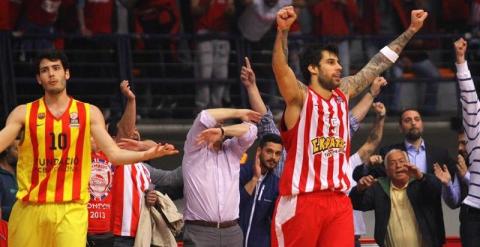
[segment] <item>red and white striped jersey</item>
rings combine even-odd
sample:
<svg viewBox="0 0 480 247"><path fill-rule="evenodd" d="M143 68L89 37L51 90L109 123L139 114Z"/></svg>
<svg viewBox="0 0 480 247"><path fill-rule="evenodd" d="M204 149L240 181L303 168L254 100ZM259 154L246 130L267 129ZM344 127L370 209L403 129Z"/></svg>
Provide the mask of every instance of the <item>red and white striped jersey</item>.
<svg viewBox="0 0 480 247"><path fill-rule="evenodd" d="M136 163L132 165L121 165L115 167L112 191L113 191L112 206L112 222L113 234L119 236L136 236L137 228L140 216L141 202L144 198L144 191L148 189L150 182L150 174L146 167L141 163Z"/></svg>
<svg viewBox="0 0 480 247"><path fill-rule="evenodd" d="M348 100L340 89L335 89L330 99L326 100L309 88L299 119L292 129L287 131L283 123L281 133L287 153L284 170L280 182L280 195L293 195L310 192L326 190L346 192L350 186L350 170L348 161L350 152L350 138L348 118Z"/></svg>

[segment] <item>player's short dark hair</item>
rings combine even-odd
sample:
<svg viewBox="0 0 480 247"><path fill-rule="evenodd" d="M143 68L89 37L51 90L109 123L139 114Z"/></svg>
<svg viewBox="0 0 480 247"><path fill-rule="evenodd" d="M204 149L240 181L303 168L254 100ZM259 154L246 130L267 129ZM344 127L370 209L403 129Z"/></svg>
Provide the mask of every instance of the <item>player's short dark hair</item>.
<svg viewBox="0 0 480 247"><path fill-rule="evenodd" d="M283 143L281 138L279 135L271 133L267 134L266 134L260 138L259 145L260 149L261 148L265 147L268 142L270 142L282 145L283 147Z"/></svg>
<svg viewBox="0 0 480 247"><path fill-rule="evenodd" d="M60 60L64 70L66 70L70 68L68 59L66 55L62 51L54 50L50 50L42 52L36 57L35 62L35 68L36 74L40 74L40 62L44 59L46 59L50 61L55 61Z"/></svg>
<svg viewBox="0 0 480 247"><path fill-rule="evenodd" d="M310 71L309 73L308 66L310 65L319 66L319 64L322 58L322 53L323 51L327 51L334 54L338 57L338 49L336 45L334 44L320 45L322 44L312 44L307 47L301 55L300 64L303 76L305 81L304 83L308 85L310 84L311 78Z"/></svg>

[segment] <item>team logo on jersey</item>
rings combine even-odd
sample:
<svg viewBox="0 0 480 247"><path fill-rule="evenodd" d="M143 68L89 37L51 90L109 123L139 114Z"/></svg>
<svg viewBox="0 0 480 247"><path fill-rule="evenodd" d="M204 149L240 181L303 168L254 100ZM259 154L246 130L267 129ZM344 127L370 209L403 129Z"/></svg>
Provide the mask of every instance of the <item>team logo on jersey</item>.
<svg viewBox="0 0 480 247"><path fill-rule="evenodd" d="M311 140L312 145L313 149L313 154L321 153L328 157L336 153L344 153L345 151L345 142L343 139L333 136L322 137L324 136L320 137L317 137Z"/></svg>
<svg viewBox="0 0 480 247"><path fill-rule="evenodd" d="M338 104L344 103L344 101L342 97L341 96L337 96L335 99Z"/></svg>
<svg viewBox="0 0 480 247"><path fill-rule="evenodd" d="M78 114L77 112L73 112L71 113L70 114L70 127L79 127L79 123Z"/></svg>
<svg viewBox="0 0 480 247"><path fill-rule="evenodd" d="M38 119L44 119L46 115L45 114L44 112L40 112L42 113L38 113L37 116Z"/></svg>
<svg viewBox="0 0 480 247"><path fill-rule="evenodd" d="M112 186L113 174L113 167L110 162L103 159L97 158L92 158L92 167L91 174L89 182L89 192L93 200L102 200L108 196L110 192Z"/></svg>

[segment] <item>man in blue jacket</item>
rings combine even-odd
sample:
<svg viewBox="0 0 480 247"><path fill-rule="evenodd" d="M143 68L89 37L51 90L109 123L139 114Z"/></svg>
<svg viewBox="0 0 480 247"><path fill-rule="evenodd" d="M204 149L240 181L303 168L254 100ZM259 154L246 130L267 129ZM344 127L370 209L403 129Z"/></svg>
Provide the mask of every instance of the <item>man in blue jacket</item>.
<svg viewBox="0 0 480 247"><path fill-rule="evenodd" d="M279 163L282 154L283 144L280 136L276 134L265 134L260 140L255 159L242 166L240 172L240 225L244 234L244 246L270 246L270 226L276 199L278 195L278 183L279 179L273 172Z"/></svg>

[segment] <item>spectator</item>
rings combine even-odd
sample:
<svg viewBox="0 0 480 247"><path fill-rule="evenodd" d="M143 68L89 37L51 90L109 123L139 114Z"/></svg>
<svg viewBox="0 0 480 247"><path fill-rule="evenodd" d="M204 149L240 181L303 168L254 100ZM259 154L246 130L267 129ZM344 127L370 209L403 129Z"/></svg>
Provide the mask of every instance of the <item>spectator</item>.
<svg viewBox="0 0 480 247"><path fill-rule="evenodd" d="M112 59L109 50L114 50L114 42L108 37L102 37L102 35L112 34L113 28L112 21L115 4L114 0L104 0L100 1L96 0L77 0L77 17L81 35L86 38L82 43L83 49L89 50L93 51L94 56L85 56L81 58L82 62L90 62L94 61L98 63L106 63L111 62ZM98 77L100 75L104 77L111 77L113 73L109 66L96 66L91 69L82 72L91 77Z"/></svg>
<svg viewBox="0 0 480 247"><path fill-rule="evenodd" d="M403 78L403 72L410 69L415 75L416 77L423 78L432 78L430 81L426 82L426 89L424 97L419 97L419 104L423 115L436 113L437 101L438 83L434 80L441 77L437 68L433 63L426 51L439 46L434 40L415 40L405 49L404 56L401 57L399 62L393 69L393 76L396 78ZM392 5L395 10L395 14L399 18L401 26L400 30L408 25L408 13L414 9L431 9L427 2L420 0L409 1L393 0ZM425 29L423 29L422 33L435 32L436 28L434 18L431 18L430 21L426 22ZM401 94L397 93L392 96L394 96L392 108L395 110L399 110ZM396 86L395 92L398 92L398 83Z"/></svg>
<svg viewBox="0 0 480 247"><path fill-rule="evenodd" d="M343 68L342 73L343 77L350 75L350 61L349 40L345 38L350 34L349 26L357 19L357 6L355 0L320 0L313 8L314 35L321 37L327 36L328 37L333 38L338 48L339 58Z"/></svg>
<svg viewBox="0 0 480 247"><path fill-rule="evenodd" d="M184 155L182 164L184 181L184 192L186 203L184 214L185 223L184 236L184 246L242 246L243 238L242 231L238 224L240 196L239 187L240 160L244 152L249 148L256 138L257 130L256 126L247 122L223 127L219 124L226 120L238 118L244 121L252 121L257 122L261 119L259 113L245 109L209 109L199 113L188 133L184 148ZM224 140L225 137L233 138Z"/></svg>
<svg viewBox="0 0 480 247"><path fill-rule="evenodd" d="M385 169L388 177L379 178L377 182L371 175L363 177L359 182L357 186L352 189L350 196L354 209L364 211L375 210L375 231L374 235L376 243L380 246L426 246L439 247L443 245L445 236L437 230L435 215L431 213L437 207L435 198L440 196L441 192L441 183L431 174L422 173L418 167L413 164L409 163L408 156L404 151L397 149L392 149L385 155Z"/></svg>
<svg viewBox="0 0 480 247"><path fill-rule="evenodd" d="M480 238L478 231L480 224L480 192L478 184L480 184L479 149L479 140L478 136L479 130L475 125L479 122L479 118L478 113L480 106L474 83L471 76L465 56L467 49L467 42L461 38L454 43L456 57L457 77L460 90L460 101L462 105L463 125L465 130L465 134L467 142L465 146L465 150L468 155L468 162L470 166L468 169L470 173L470 181L468 187L468 193L461 206L460 215L460 234L462 242L462 246L471 247L478 245Z"/></svg>
<svg viewBox="0 0 480 247"><path fill-rule="evenodd" d="M28 0L30 1L21 0L13 2L11 6L17 7L21 5L23 10L19 12L19 20L15 30L21 35L25 34L28 35L52 35L55 33L54 26L59 14L59 8L62 3L62 0ZM20 44L20 48L23 52L19 60L28 61L32 60L36 52L53 49L53 37L36 37L34 38L27 38L22 40ZM15 14L15 11L11 12Z"/></svg>
<svg viewBox="0 0 480 247"><path fill-rule="evenodd" d="M0 201L2 202L1 207L2 214L0 218L8 222L12 208L16 200L16 194L18 190L18 186L16 178L16 167L18 152L17 154L17 149L18 141L14 141L7 149L0 153Z"/></svg>
<svg viewBox="0 0 480 247"><path fill-rule="evenodd" d="M191 11L194 16L195 29L198 39L196 46L195 78L197 78L195 99L196 113L208 107L218 108L223 105L222 100L229 89L224 80L228 79L228 65L230 53L230 43L228 37L224 36L230 32L230 18L234 13L234 7L233 0L191 0ZM218 79L213 83L211 79Z"/></svg>
<svg viewBox="0 0 480 247"><path fill-rule="evenodd" d="M413 109L405 109L402 113L399 120L400 129L404 136L403 142L381 148L380 153L383 158L391 149L398 149L406 152L409 158L409 161L417 167L422 172L434 176L434 163L446 164L451 174L454 174L454 161L448 156L448 151L443 148L438 147L428 143L422 138L423 130L423 122L420 113ZM442 238L442 244L445 240L445 231L443 217L443 213L441 201L442 196L449 207L455 207L455 200L449 197L449 194L444 191L441 196L435 197L433 203L437 206L432 208L431 213L436 217L433 217L435 230ZM370 175L376 178L382 177L386 175L384 167L371 168L368 172L363 174L363 176ZM452 187L451 189L457 188L457 185Z"/></svg>
<svg viewBox="0 0 480 247"><path fill-rule="evenodd" d="M270 246L270 232L274 206L276 200L278 195L278 183L279 179L273 172L277 166L282 156L283 148L281 137L276 134L265 134L260 139L255 158L248 163L242 166L240 170L240 218L239 222L244 235L244 246Z"/></svg>

